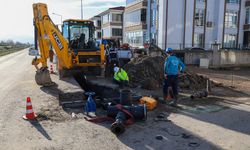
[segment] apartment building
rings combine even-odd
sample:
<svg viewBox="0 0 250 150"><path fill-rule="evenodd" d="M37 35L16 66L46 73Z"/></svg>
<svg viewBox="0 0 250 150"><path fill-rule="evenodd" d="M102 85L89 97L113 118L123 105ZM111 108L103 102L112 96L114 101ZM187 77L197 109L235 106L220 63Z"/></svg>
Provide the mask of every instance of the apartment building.
<svg viewBox="0 0 250 150"><path fill-rule="evenodd" d="M223 48L229 48L248 47L250 40L250 4L249 0L159 0L158 3L158 39L157 44L162 48L171 47L175 49L181 49L191 47L201 47L206 49L210 49L214 43L219 44Z"/></svg>
<svg viewBox="0 0 250 150"><path fill-rule="evenodd" d="M146 20L147 16L146 14L147 10L147 0L126 0L126 5L124 15L124 43L128 43L132 46L134 47L138 47L143 46L147 39L147 24Z"/></svg>
<svg viewBox="0 0 250 150"><path fill-rule="evenodd" d="M124 7L120 6L121 7L117 7L111 8L105 11L98 15L101 17L101 34L103 39L109 39L120 40L121 44L123 40L123 19Z"/></svg>
<svg viewBox="0 0 250 150"><path fill-rule="evenodd" d="M101 33L102 32L101 29L101 16L97 15L98 16L95 16L89 19L90 20L94 22L95 28L94 39L95 37L96 41L101 41L102 36Z"/></svg>

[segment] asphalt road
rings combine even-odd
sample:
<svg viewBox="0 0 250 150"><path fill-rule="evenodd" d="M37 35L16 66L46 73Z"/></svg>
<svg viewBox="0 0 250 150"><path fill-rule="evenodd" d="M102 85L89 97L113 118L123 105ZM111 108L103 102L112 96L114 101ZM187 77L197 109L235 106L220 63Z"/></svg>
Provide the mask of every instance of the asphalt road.
<svg viewBox="0 0 250 150"><path fill-rule="evenodd" d="M68 120L63 117L66 116L72 116L59 111L58 109L57 91L53 93L36 85L34 78L35 72L35 68L31 64L32 58L34 57L28 55L28 50L26 49L6 56L0 57L0 99L1 103L0 108L0 150L4 149L5 150L27 149L28 150L33 149L38 150L63 149L99 149L100 147L104 147L104 149L130 149L117 139L115 135L111 133L109 129L105 127L95 125L84 120ZM51 110L52 116L58 117L58 121L31 122L23 120L22 117L25 113L26 99L29 95L31 98L34 112L39 112L44 109L48 111L50 106L57 110ZM70 92L74 87L67 82L59 81L57 76L52 76L53 80L58 83L64 88Z"/></svg>
<svg viewBox="0 0 250 150"><path fill-rule="evenodd" d="M7 55L0 58L0 80L1 78L0 87L0 98L1 102L0 109L0 143L3 147L8 149L15 148L17 145L14 144L17 141L25 134L23 129L24 125L21 119L22 113L24 113L23 106L26 94L28 96L29 91L24 90L25 88L25 84L32 80L32 74L34 74L29 71L32 70L30 63L31 59L28 55L28 50L24 50L18 52ZM11 140L13 144L10 144Z"/></svg>
<svg viewBox="0 0 250 150"><path fill-rule="evenodd" d="M35 69L31 64L32 57L28 55L28 51L24 50L6 56L0 57L0 99L1 103L0 108L0 150L33 149L35 150L66 149L76 150L81 149L101 149L105 150L132 149L183 149L187 150L200 149L232 149L243 150L250 149L250 96L246 94L233 91L228 89L226 90L220 89L216 90L214 97L210 97L206 105L194 101L195 105L190 105L182 104L184 109L177 111L169 111L169 108L164 105L158 105L157 109L150 113L147 121L138 123L127 128L126 132L121 136L117 137L110 132L110 124L99 125L90 123L83 119L67 119L67 115L58 108L58 101L55 92L37 86L34 81ZM52 120L37 122L29 122L22 119L22 115L25 113L26 97L31 96L34 112L40 112L44 109L48 110L50 116L55 117L57 116L59 120ZM155 122L154 118L156 114L165 112L171 122ZM52 76L53 81L63 86L68 90L71 90L69 83L58 80L57 76ZM219 103L211 103L215 98L221 99ZM162 136L161 141L154 138L158 135ZM49 112L50 106L53 107L53 111Z"/></svg>

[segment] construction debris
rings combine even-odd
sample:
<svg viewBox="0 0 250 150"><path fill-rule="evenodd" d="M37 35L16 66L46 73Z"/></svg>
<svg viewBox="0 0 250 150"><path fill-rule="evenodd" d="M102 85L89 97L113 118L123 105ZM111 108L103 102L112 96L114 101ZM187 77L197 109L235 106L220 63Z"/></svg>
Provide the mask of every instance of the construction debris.
<svg viewBox="0 0 250 150"><path fill-rule="evenodd" d="M130 83L132 87L140 87L144 89L153 90L162 87L162 85L164 78L164 74L163 70L164 66L165 58L164 56L148 56L142 55L137 58L132 59L128 64L124 66L124 68L127 72L129 76L130 80ZM187 71L186 71L185 75L179 77L179 84L180 88L185 89L195 90L206 89L206 85L208 79L204 77L194 73Z"/></svg>

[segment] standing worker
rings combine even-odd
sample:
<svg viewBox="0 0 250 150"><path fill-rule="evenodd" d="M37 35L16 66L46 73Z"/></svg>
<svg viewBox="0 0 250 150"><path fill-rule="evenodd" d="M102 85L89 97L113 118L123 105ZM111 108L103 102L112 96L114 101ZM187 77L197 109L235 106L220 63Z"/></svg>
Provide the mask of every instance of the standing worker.
<svg viewBox="0 0 250 150"><path fill-rule="evenodd" d="M170 103L171 106L177 106L178 96L178 82L179 66L180 68L180 72L183 73L185 68L185 66L183 62L178 58L175 56L173 51L172 48L168 48L167 47L166 52L168 55L168 56L165 62L164 67L164 74L165 80L164 78L163 92L164 100L166 100L166 99L170 93L167 92L169 91L168 88L171 87L172 87L173 95L174 100L171 102Z"/></svg>
<svg viewBox="0 0 250 150"><path fill-rule="evenodd" d="M129 84L129 79L127 74L126 71L121 68L117 67L114 67L114 79L115 83L119 84L120 87L128 86Z"/></svg>

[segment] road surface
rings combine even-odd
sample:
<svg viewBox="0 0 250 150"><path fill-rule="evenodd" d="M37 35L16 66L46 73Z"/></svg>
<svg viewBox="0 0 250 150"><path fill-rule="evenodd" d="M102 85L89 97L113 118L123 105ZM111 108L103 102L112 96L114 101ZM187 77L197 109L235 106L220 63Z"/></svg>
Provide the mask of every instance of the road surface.
<svg viewBox="0 0 250 150"><path fill-rule="evenodd" d="M148 121L136 123L135 125L128 127L125 133L119 137L117 137L109 131L110 124L103 124L99 125L88 122L83 119L72 119L70 114L63 111L58 105L56 89L50 89L42 88L36 85L34 79L35 69L31 64L32 57L28 55L28 51L24 50L6 56L0 57L0 99L1 103L0 108L0 149L9 150L23 149L46 150L57 149L61 150L68 149L74 150L83 149L105 149L109 150L116 149L183 149L234 149L241 150L250 149L250 103L249 95L240 92L237 96L232 95L233 91L229 90L216 92L222 94L211 98L211 102L215 98L219 99L223 98L220 103L205 105L197 104L193 106L181 104L185 109L176 111L169 111L170 109L164 105L159 105L155 111L149 113ZM35 112L47 114L51 118L33 122L23 121L22 116L25 112L26 99L27 95L31 97L33 108ZM155 122L154 118L157 113L165 113L172 122ZM57 76L53 76L52 79L67 88L67 84L57 80ZM159 141L155 138L158 134L164 138ZM223 105L227 106L227 108L221 107Z"/></svg>

